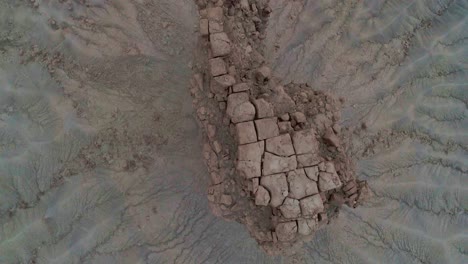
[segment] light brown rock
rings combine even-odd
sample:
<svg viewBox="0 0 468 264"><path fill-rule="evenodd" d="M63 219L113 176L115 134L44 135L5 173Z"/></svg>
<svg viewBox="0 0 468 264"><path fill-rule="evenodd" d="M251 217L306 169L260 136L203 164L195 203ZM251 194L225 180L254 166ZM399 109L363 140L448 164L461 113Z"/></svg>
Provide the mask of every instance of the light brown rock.
<svg viewBox="0 0 468 264"><path fill-rule="evenodd" d="M315 218L311 218L313 219L300 219L297 221L298 227L298 233L302 235L306 236L311 234L317 230L318 226L317 222Z"/></svg>
<svg viewBox="0 0 468 264"><path fill-rule="evenodd" d="M211 75L215 77L218 76L222 75L227 73L226 64L222 58L214 58L209 60ZM234 80L235 82L235 79Z"/></svg>
<svg viewBox="0 0 468 264"><path fill-rule="evenodd" d="M203 36L208 36L209 32L209 24L208 19L200 19L200 34Z"/></svg>
<svg viewBox="0 0 468 264"><path fill-rule="evenodd" d="M210 173L211 179L213 184L218 184L222 183L224 179L223 176L223 175L216 171L214 171Z"/></svg>
<svg viewBox="0 0 468 264"><path fill-rule="evenodd" d="M276 226L275 230L278 240L284 242L293 240L296 237L297 233L297 226L296 221L291 221L289 222L281 223Z"/></svg>
<svg viewBox="0 0 468 264"><path fill-rule="evenodd" d="M256 125L258 139L261 140L274 137L279 135L279 129L277 123L277 119L278 118L274 117L272 118L268 118L257 120L255 120L255 127Z"/></svg>
<svg viewBox="0 0 468 264"><path fill-rule="evenodd" d="M293 147L291 138L289 134L285 134L276 137L270 138L266 140L266 151L279 156L289 156L294 155L294 149Z"/></svg>
<svg viewBox="0 0 468 264"><path fill-rule="evenodd" d="M258 189L256 193L255 194L255 204L261 206L267 206L270 202L270 195L267 189L266 189L262 186L258 186Z"/></svg>
<svg viewBox="0 0 468 264"><path fill-rule="evenodd" d="M280 120L285 121L289 121L290 117L288 113L286 113L280 116Z"/></svg>
<svg viewBox="0 0 468 264"><path fill-rule="evenodd" d="M262 97L261 99L257 99L253 102L256 108L257 112L257 118L262 118L273 117L274 115L274 113L272 105L264 99Z"/></svg>
<svg viewBox="0 0 468 264"><path fill-rule="evenodd" d="M211 34L223 32L223 24L220 22L212 20L209 20L209 33Z"/></svg>
<svg viewBox="0 0 468 264"><path fill-rule="evenodd" d="M300 200L300 204L302 215L307 216L311 216L324 211L324 208L322 200L319 193L315 195L304 198Z"/></svg>
<svg viewBox="0 0 468 264"><path fill-rule="evenodd" d="M318 184L319 182L319 188L322 192L338 188L342 186L342 183L339 177L336 173L323 172L319 172L319 179Z"/></svg>
<svg viewBox="0 0 468 264"><path fill-rule="evenodd" d="M279 122L278 125L280 134L288 133L292 131L293 131L293 129L291 125L291 122L287 121L289 122Z"/></svg>
<svg viewBox="0 0 468 264"><path fill-rule="evenodd" d="M271 69L267 66L263 65L265 66L262 66L258 69L257 70L255 75L257 82L257 83L261 84L265 84L270 79L271 75Z"/></svg>
<svg viewBox="0 0 468 264"><path fill-rule="evenodd" d="M221 197L220 202L225 205L231 205L233 202L232 196L224 194Z"/></svg>
<svg viewBox="0 0 468 264"><path fill-rule="evenodd" d="M307 120L305 115L301 112L296 112L292 114L292 115L294 119L297 123L305 123Z"/></svg>
<svg viewBox="0 0 468 264"><path fill-rule="evenodd" d="M296 158L295 156L287 157L280 157L270 153L266 152L264 156L263 168L262 173L264 175L277 174L275 173L287 172L293 170L297 168L297 163Z"/></svg>
<svg viewBox="0 0 468 264"><path fill-rule="evenodd" d="M250 122L237 123L236 125L237 137L240 145L241 144L253 143L257 141L257 137L255 127L253 121L248 121Z"/></svg>
<svg viewBox="0 0 468 264"><path fill-rule="evenodd" d="M218 57L228 55L231 51L231 42L228 37L226 33L223 32L219 33L210 34L210 43L213 57Z"/></svg>
<svg viewBox="0 0 468 264"><path fill-rule="evenodd" d="M206 10L207 14L207 18L210 20L221 22L222 22L224 18L223 9L220 7L214 7L212 8L207 8Z"/></svg>
<svg viewBox="0 0 468 264"><path fill-rule="evenodd" d="M312 153L314 154L307 154L297 155L297 159L298 167L301 168L305 167L314 166L320 163L321 160L317 153Z"/></svg>
<svg viewBox="0 0 468 264"><path fill-rule="evenodd" d="M300 216L301 211L300 207L299 200L294 199L290 198L286 198L283 203L279 208L279 209L284 217L287 218L296 218Z"/></svg>
<svg viewBox="0 0 468 264"><path fill-rule="evenodd" d="M304 169L308 178L314 181L318 181L319 171L318 166L312 166L314 167L310 167L304 168Z"/></svg>
<svg viewBox="0 0 468 264"><path fill-rule="evenodd" d="M240 175L248 179L261 176L261 161L264 150L264 141L243 145L238 146L238 154L237 169Z"/></svg>
<svg viewBox="0 0 468 264"><path fill-rule="evenodd" d="M220 76L214 77L214 80L219 84L224 87L229 87L235 84L236 82L235 78L233 76L226 74Z"/></svg>
<svg viewBox="0 0 468 264"><path fill-rule="evenodd" d="M306 130L298 131L294 133L293 132L292 138L296 154L317 153L318 151L318 142L315 137L315 131L312 129L308 129Z"/></svg>
<svg viewBox="0 0 468 264"><path fill-rule="evenodd" d="M319 193L316 182L308 178L305 173L304 169L297 169L297 170L289 172L287 176L287 180L289 184L289 197L297 199L301 199L308 196Z"/></svg>
<svg viewBox="0 0 468 264"><path fill-rule="evenodd" d="M261 177L260 182L261 186L263 186L269 191L271 199L270 200L270 205L273 207L277 207L281 205L286 197L288 196L288 185L286 177L286 175L281 173L282 174L276 174L272 175L264 176Z"/></svg>

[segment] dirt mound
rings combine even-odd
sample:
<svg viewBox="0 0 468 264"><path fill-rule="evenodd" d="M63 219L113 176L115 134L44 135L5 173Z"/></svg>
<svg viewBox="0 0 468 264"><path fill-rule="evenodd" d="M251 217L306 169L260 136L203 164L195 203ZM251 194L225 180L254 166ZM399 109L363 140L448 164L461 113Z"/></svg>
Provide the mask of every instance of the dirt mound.
<svg viewBox="0 0 468 264"><path fill-rule="evenodd" d="M339 126L341 104L343 100L321 91L311 89L307 84L289 84L284 86L274 77L263 56L264 29L271 10L266 1L243 0L239 1L200 1L196 1L200 9L200 40L205 52L200 59L207 67L200 67L192 79L191 92L199 120L206 133L206 141L203 152L212 182L207 195L214 215L245 224L251 234L269 254L287 254L313 236L314 232L322 226L331 223L343 204L354 207L366 192L366 182L357 182L353 162L347 154L347 131Z"/></svg>

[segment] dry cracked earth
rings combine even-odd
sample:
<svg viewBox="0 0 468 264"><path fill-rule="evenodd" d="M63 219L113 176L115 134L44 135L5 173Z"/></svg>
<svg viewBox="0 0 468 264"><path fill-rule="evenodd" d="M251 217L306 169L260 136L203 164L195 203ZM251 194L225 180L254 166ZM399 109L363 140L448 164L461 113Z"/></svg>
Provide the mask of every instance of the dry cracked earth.
<svg viewBox="0 0 468 264"><path fill-rule="evenodd" d="M389 1L269 0L271 11L264 32L264 56L272 70L272 74L286 86L290 83L308 83L311 88L344 98L340 124L351 131L351 155L355 160L358 179L367 180L373 198L357 208L343 207L333 224L322 228L293 255L270 256L263 251L242 224L213 216L207 196L210 177L202 154L204 135L193 106L190 85L194 70L202 67L198 8L194 0L0 0L0 263L335 263L466 263L468 259L468 124L467 120L468 90L468 2L464 0Z"/></svg>

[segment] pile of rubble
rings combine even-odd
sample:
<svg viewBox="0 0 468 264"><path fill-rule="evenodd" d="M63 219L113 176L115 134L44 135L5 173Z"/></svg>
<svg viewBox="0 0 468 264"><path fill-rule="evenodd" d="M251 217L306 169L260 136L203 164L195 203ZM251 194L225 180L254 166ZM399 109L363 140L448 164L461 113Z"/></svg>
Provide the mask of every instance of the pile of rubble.
<svg viewBox="0 0 468 264"><path fill-rule="evenodd" d="M273 254L283 253L311 237L316 230L337 215L339 207L345 203L354 207L366 192L366 183L356 181L353 163L346 153L345 135L339 125L341 101L326 93L313 90L305 84L290 84L283 86L273 76L263 57L261 40L264 36L264 29L270 10L266 1L254 0L228 1L219 0L213 1L199 0L201 41L206 44L207 68L199 70L207 74L196 74L192 81L191 92L199 120L205 130L207 141L204 147L204 155L211 177L212 184L207 192L211 208L216 215L245 224L252 235L267 252Z"/></svg>

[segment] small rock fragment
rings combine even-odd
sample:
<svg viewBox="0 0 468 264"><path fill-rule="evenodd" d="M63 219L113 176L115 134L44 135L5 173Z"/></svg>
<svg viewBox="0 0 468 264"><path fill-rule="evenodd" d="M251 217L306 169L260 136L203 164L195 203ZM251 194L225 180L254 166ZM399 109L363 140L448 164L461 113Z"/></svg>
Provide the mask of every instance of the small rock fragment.
<svg viewBox="0 0 468 264"><path fill-rule="evenodd" d="M322 200L320 194L315 194L317 195L310 196L301 200L300 199L300 204L302 215L307 216L311 216L321 212L323 212L324 208Z"/></svg>
<svg viewBox="0 0 468 264"><path fill-rule="evenodd" d="M278 174L266 176L262 176L260 180L260 184L266 188L270 193L270 205L273 207L277 207L281 205L286 197L288 196L288 185L287 180L285 174L281 173L282 174Z"/></svg>
<svg viewBox="0 0 468 264"><path fill-rule="evenodd" d="M276 137L270 138L266 140L266 151L267 151L276 155L281 156L289 156L294 155L294 149L293 147L291 138L289 134L285 134Z"/></svg>
<svg viewBox="0 0 468 264"><path fill-rule="evenodd" d="M292 222L287 222L278 224L275 229L278 240L284 242L293 240L296 236L297 232L297 226L296 221L290 221Z"/></svg>
<svg viewBox="0 0 468 264"><path fill-rule="evenodd" d="M209 60L210 67L211 73L213 77L219 76L227 73L226 65L223 59L221 58L214 58ZM234 81L235 83L235 78Z"/></svg>
<svg viewBox="0 0 468 264"><path fill-rule="evenodd" d="M315 137L315 131L312 129L306 129L308 130L304 130L293 133L292 139L296 153L297 154L314 153L318 153L318 142Z"/></svg>
<svg viewBox="0 0 468 264"><path fill-rule="evenodd" d="M238 123L236 125L237 136L239 143L239 144L243 144L252 143L257 141L257 137L254 124L252 120L248 122Z"/></svg>
<svg viewBox="0 0 468 264"><path fill-rule="evenodd" d="M232 200L232 196L223 194L221 197L221 198L220 202L225 205L231 205L233 201Z"/></svg>
<svg viewBox="0 0 468 264"><path fill-rule="evenodd" d="M273 108L270 103L265 100L266 99L261 98L261 99L254 100L254 102L253 102L256 108L257 112L257 118L263 118L270 117L274 116L274 113Z"/></svg>
<svg viewBox="0 0 468 264"><path fill-rule="evenodd" d="M255 127L256 125L258 135L257 135L259 140L261 140L274 137L279 135L279 129L277 123L277 119L278 118L274 117L272 118L268 118L257 120L255 120Z"/></svg>
<svg viewBox="0 0 468 264"><path fill-rule="evenodd" d="M262 84L266 84L269 80L271 76L271 69L265 65L257 69L255 77L256 77L257 83Z"/></svg>
<svg viewBox="0 0 468 264"><path fill-rule="evenodd" d="M290 117L288 113L286 113L284 114L279 117L281 119L279 120L285 121L289 121Z"/></svg>
<svg viewBox="0 0 468 264"><path fill-rule="evenodd" d="M212 53L214 57L218 57L227 55L230 53L231 49L231 42L228 37L226 33L222 32L220 33L215 33L210 35L210 41Z"/></svg>
<svg viewBox="0 0 468 264"><path fill-rule="evenodd" d="M296 112L292 114L292 115L294 119L297 123L305 123L307 120L305 115L301 112Z"/></svg>
<svg viewBox="0 0 468 264"><path fill-rule="evenodd" d="M279 208L279 209L284 217L287 218L296 218L300 216L301 211L299 203L299 200L294 199L290 198L286 198L284 202Z"/></svg>
<svg viewBox="0 0 468 264"><path fill-rule="evenodd" d="M261 206L266 206L269 204L270 200L270 195L267 189L266 189L262 186L258 186L258 189L256 193L255 194L255 204Z"/></svg>
<svg viewBox="0 0 468 264"><path fill-rule="evenodd" d="M262 173L264 175L268 175L277 173L290 171L296 169L297 167L297 163L296 158L295 156L287 157L280 157L270 153L266 152L265 154Z"/></svg>

